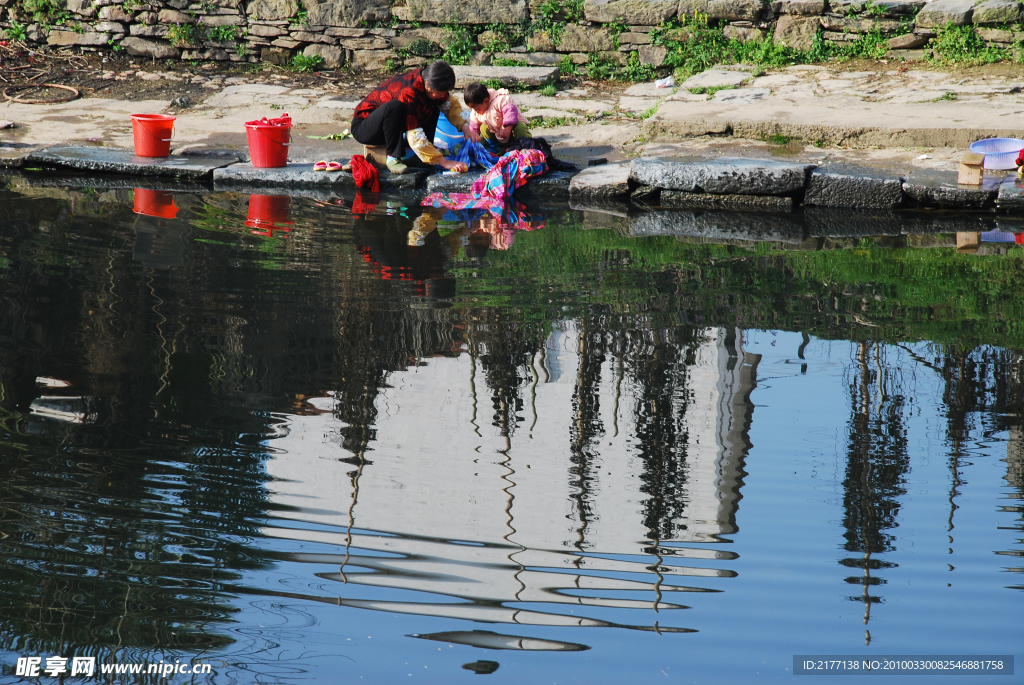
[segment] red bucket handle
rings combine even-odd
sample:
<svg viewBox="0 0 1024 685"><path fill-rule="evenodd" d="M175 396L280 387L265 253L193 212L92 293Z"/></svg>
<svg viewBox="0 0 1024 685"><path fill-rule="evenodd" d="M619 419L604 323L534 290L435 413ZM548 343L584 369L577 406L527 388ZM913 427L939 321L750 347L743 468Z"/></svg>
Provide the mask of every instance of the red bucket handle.
<svg viewBox="0 0 1024 685"><path fill-rule="evenodd" d="M172 134L171 138L165 139L159 138L150 131L145 125L144 120L138 119L132 120L140 125L149 136L153 138L162 142L170 142L173 140L174 130L173 121L172 124Z"/></svg>

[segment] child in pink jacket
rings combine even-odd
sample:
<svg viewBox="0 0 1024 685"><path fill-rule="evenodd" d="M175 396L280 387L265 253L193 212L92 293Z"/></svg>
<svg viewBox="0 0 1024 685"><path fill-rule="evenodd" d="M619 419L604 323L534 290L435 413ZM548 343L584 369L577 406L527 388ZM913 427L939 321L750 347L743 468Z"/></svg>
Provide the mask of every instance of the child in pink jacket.
<svg viewBox="0 0 1024 685"><path fill-rule="evenodd" d="M480 83L472 83L464 90L464 101L472 111L469 125L471 138L478 143L480 140L495 141L503 147L509 146L514 138L532 137L530 131L507 90L503 89L497 90L489 89Z"/></svg>

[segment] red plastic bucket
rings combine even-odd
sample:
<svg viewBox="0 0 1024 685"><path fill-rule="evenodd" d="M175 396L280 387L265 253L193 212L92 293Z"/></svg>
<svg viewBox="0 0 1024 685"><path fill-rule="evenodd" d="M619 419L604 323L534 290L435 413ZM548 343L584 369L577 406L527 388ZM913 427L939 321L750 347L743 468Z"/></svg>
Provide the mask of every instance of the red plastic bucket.
<svg viewBox="0 0 1024 685"><path fill-rule="evenodd" d="M263 229L251 231L255 234L270 236L274 230L280 230L289 231L291 223L289 210L291 197L283 195L272 196L257 194L251 194L249 199L247 219L245 225L253 229Z"/></svg>
<svg viewBox="0 0 1024 685"><path fill-rule="evenodd" d="M145 157L167 157L170 153L170 144L176 117L170 115L152 114L131 114L134 138L135 155Z"/></svg>
<svg viewBox="0 0 1024 685"><path fill-rule="evenodd" d="M134 192L134 202L133 211L138 214L160 218L169 219L175 218L178 210L173 200L173 194L169 192L158 191L136 188Z"/></svg>
<svg viewBox="0 0 1024 685"><path fill-rule="evenodd" d="M292 124L290 117L286 112L282 117L270 120L266 118L245 123L252 166L258 168L272 168L283 167L287 165L288 150L290 143L290 131Z"/></svg>

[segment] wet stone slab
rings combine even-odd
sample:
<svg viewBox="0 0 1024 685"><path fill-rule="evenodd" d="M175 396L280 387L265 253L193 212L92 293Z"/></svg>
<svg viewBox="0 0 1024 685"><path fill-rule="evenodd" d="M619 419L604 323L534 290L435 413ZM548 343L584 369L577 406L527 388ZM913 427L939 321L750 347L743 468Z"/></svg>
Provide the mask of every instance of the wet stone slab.
<svg viewBox="0 0 1024 685"><path fill-rule="evenodd" d="M957 183L958 172L953 170L919 169L908 174L903 184L903 191L922 206L929 207L938 207L980 209L990 208L994 205L1002 178L998 176L984 176L981 186L961 185Z"/></svg>
<svg viewBox="0 0 1024 685"><path fill-rule="evenodd" d="M211 191L211 185L208 180L174 179L155 177L134 177L111 175L92 175L65 173L13 172L6 175L13 183L30 187L89 188L100 191L111 190L133 190L138 189L184 193L189 192L198 193Z"/></svg>
<svg viewBox="0 0 1024 685"><path fill-rule="evenodd" d="M549 172L541 176L530 179L527 183L516 191L516 197L533 195L536 199L545 200L564 200L569 196L570 182L575 174L570 172ZM486 172L473 171L469 173L459 174L433 174L426 179L425 185L428 192L455 193L469 193L474 182Z"/></svg>
<svg viewBox="0 0 1024 685"><path fill-rule="evenodd" d="M865 237L881 235L898 235L904 232L904 217L890 209L882 208L808 207L802 212L810 237Z"/></svg>
<svg viewBox="0 0 1024 685"><path fill-rule="evenodd" d="M628 161L620 163L607 164L585 169L573 177L569 186L570 197L574 199L592 197L596 198L625 196L629 194L629 181L630 169Z"/></svg>
<svg viewBox="0 0 1024 685"><path fill-rule="evenodd" d="M760 210L774 212L792 212L794 205L792 197L745 195L732 194L718 195L703 193L693 193L667 190L660 193L661 206L668 208L716 210Z"/></svg>
<svg viewBox="0 0 1024 685"><path fill-rule="evenodd" d="M194 180L209 179L213 171L230 164L233 160L222 160L184 156L174 156L163 158L138 157L130 150L117 148L76 146L54 146L33 152L26 157L26 164L48 166L81 171L137 176L181 178Z"/></svg>
<svg viewBox="0 0 1024 685"><path fill-rule="evenodd" d="M776 242L801 243L806 237L804 227L796 217L791 217L757 213L705 212L666 209L642 212L629 217L629 235L637 237L672 235L732 240L745 240L757 242L771 241Z"/></svg>
<svg viewBox="0 0 1024 685"><path fill-rule="evenodd" d="M803 204L808 206L858 208L891 208L899 206L903 201L902 177L863 170L818 168L811 172Z"/></svg>
<svg viewBox="0 0 1024 685"><path fill-rule="evenodd" d="M215 189L229 189L241 186L247 186L265 188L326 188L355 190L356 186L352 174L347 172L336 172L314 171L312 164L289 164L285 167L275 168L256 168L246 162L217 169L213 175ZM383 171L380 175L380 186L382 191L395 190L410 190L422 187L424 179L432 172L427 169L401 175L394 175Z"/></svg>
<svg viewBox="0 0 1024 685"><path fill-rule="evenodd" d="M999 209L1014 210L1024 210L1024 180L1019 179L1014 173L1004 178L998 188L996 204Z"/></svg>
<svg viewBox="0 0 1024 685"><path fill-rule="evenodd" d="M671 190L716 194L765 195L784 195L793 193L805 187L808 173L815 165L769 160L734 158L702 159L686 158L675 159L659 158L641 158L632 161L630 177L635 183Z"/></svg>

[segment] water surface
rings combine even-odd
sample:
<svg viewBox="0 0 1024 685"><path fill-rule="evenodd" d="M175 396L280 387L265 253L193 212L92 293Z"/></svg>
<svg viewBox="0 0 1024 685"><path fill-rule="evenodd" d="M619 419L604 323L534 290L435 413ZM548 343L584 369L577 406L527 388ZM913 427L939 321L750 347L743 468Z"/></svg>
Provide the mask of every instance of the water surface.
<svg viewBox="0 0 1024 685"><path fill-rule="evenodd" d="M958 255L952 233L764 242L717 237L633 236L625 219L590 211L522 209L510 227L481 215L418 209L416 197L325 200L19 186L0 195L0 466L4 474L0 528L0 631L6 682L19 655L95 655L109 661L207 660L216 683L454 682L481 674L503 683L745 682L790 679L793 654L1021 654L1024 466L1021 250L1015 246Z"/></svg>

